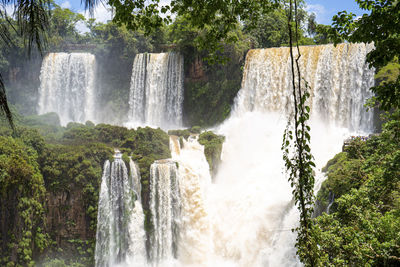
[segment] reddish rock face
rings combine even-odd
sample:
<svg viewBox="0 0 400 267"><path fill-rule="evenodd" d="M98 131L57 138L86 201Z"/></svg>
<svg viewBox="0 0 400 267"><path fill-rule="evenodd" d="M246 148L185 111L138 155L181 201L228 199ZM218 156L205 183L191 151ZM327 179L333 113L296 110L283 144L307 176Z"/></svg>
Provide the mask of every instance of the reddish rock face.
<svg viewBox="0 0 400 267"><path fill-rule="evenodd" d="M194 80L203 80L206 78L205 75L203 68L203 63L200 57L196 57L192 64L190 65L189 72L189 77L187 78Z"/></svg>
<svg viewBox="0 0 400 267"><path fill-rule="evenodd" d="M95 232L90 229L90 219L86 214L85 206L81 188L75 188L69 192L66 191L54 193L49 193L47 197L47 210L46 221L47 233L50 233L52 239L56 241L56 246L64 249L74 245L67 240L76 239L87 240L95 237Z"/></svg>

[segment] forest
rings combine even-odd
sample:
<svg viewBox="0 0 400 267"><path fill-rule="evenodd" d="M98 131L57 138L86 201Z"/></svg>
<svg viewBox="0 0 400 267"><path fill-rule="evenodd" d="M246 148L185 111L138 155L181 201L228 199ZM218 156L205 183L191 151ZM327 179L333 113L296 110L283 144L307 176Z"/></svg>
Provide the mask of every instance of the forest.
<svg viewBox="0 0 400 267"><path fill-rule="evenodd" d="M331 25L318 24L314 13L307 11L307 1L171 1L164 6L160 1L106 1L113 11L113 19L104 24L51 1L36 0L22 1L2 0L0 8L0 80L1 84L0 149L0 266L70 266L200 266L351 266L399 266L400 259L400 3L394 0L355 0L365 14L359 18L346 10L334 16ZM182 123L174 129L151 124L130 128L126 124L132 103L133 64L139 54L173 53L183 56ZM43 72L42 62L49 53L89 53L95 56L96 120L62 122L60 114L53 112L39 114L40 90ZM125 206L111 206L109 217L126 210L117 227L127 228L126 238L108 237L106 250L99 249L104 180L112 190L114 165L120 161L127 176L134 177L133 165L139 169L139 188L128 192L134 200L133 211ZM324 80L343 78L338 75L322 76L331 70L321 65L322 52L313 58L314 48L326 51L326 59L339 49L352 49L352 43L373 45L373 49L366 49L355 75L361 73L360 82L342 81L340 94L333 80L325 88ZM327 138L341 136L344 127L346 134L322 165L318 165L319 146L328 151L327 143L313 144L314 128L318 134L334 130ZM281 100L292 93L274 93L272 98L257 86L266 87L265 76L277 74L274 83L290 87L293 77L294 102ZM262 55L251 61L251 51L275 51L288 67L292 56L292 76L272 63L262 65ZM345 113L334 117L332 110L339 110L343 101L330 105L336 95L350 94ZM361 91L351 92L366 86L370 71L373 86L363 91L360 107L353 108ZM275 196L275 191L286 195L281 202L262 203L265 195ZM329 110L323 118L326 128L318 133L321 122L315 123L314 116ZM294 59L292 49L310 61L303 66ZM130 225L132 218L140 218L139 235ZM269 116L285 113L283 127ZM371 118L361 115L355 119L358 109L369 110ZM251 69L270 68L272 72L252 74ZM140 255L136 242L143 239L144 255ZM90 12L98 1L83 1ZM287 226L286 222L293 212L296 223ZM169 173L167 189L163 188L165 171ZM310 73L318 73L323 77L315 82ZM16 9L9 15L6 6L15 4ZM231 210L226 217L236 221L224 222L225 210ZM319 93L316 88L322 88L335 93ZM324 177L319 188L315 188L319 176ZM104 263L100 251L109 253ZM106 170L107 162L111 164L109 177ZM149 55L146 67L153 66ZM301 115L291 112L290 104ZM165 159L172 160L173 164L167 166ZM288 175L280 175L285 168Z"/></svg>

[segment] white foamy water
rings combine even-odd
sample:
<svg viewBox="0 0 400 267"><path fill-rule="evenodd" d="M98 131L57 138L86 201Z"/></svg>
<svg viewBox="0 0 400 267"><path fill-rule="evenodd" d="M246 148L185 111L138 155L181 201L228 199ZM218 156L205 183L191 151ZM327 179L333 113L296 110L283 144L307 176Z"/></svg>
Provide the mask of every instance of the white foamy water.
<svg viewBox="0 0 400 267"><path fill-rule="evenodd" d="M282 137L286 122L281 114L271 113L249 112L230 119L219 128L219 132L227 137L224 145L222 162L215 181L213 194L210 196L214 214L212 218L215 231L214 241L217 245L216 253L222 255L233 264L228 266L297 266L294 247L295 235L291 233L291 229L295 227L298 220L298 212L293 207L291 188L284 173L284 165L281 149ZM317 167L316 174L317 181L323 178L319 170L332 157L341 150L343 140L350 133L345 129L329 126L315 120L311 122L312 148Z"/></svg>
<svg viewBox="0 0 400 267"><path fill-rule="evenodd" d="M181 215L181 197L179 185L179 179L176 162L169 160L158 160L153 163L150 168L150 208L152 219L153 228L150 237L150 261L155 264L162 266L174 259L177 254L177 248L179 240L179 230Z"/></svg>
<svg viewBox="0 0 400 267"><path fill-rule="evenodd" d="M183 57L175 53L160 53L158 54L147 53L143 54L137 54L134 60L132 71L131 84L130 90L128 119L127 126L132 127L147 125L169 128L180 127L182 123L183 85Z"/></svg>
<svg viewBox="0 0 400 267"><path fill-rule="evenodd" d="M59 115L61 124L65 126L69 122L85 122L89 120L95 121L95 93L94 89L96 66L95 56L89 53L49 53L43 60L40 75L39 99L38 106L38 113L42 114L50 112L55 112Z"/></svg>
<svg viewBox="0 0 400 267"><path fill-rule="evenodd" d="M364 104L366 99L372 96L372 92L368 89L374 85L374 69L370 69L365 61L366 54L373 49L373 45L357 44L340 44L335 47L331 45L310 46L300 47L301 56L300 65L302 77L308 82L311 89L311 100L309 104L311 108L311 114L325 122L356 131L372 131L371 121L373 114L365 112ZM289 48L251 49L247 55L242 84L242 88L238 95L235 107L235 113L240 114L251 111L272 112L289 112L292 106L291 87L290 57Z"/></svg>
<svg viewBox="0 0 400 267"><path fill-rule="evenodd" d="M139 172L134 162L130 161L130 175L120 154L116 154L112 163L107 160L104 165L103 174L99 198L95 256L95 263L96 267L120 266L143 266L147 263L145 245L144 216L141 203L135 199L136 194L139 190L135 187L135 183L138 179Z"/></svg>
<svg viewBox="0 0 400 267"><path fill-rule="evenodd" d="M198 143L196 137L192 136L187 140L182 140L183 147L181 148L177 137L172 136L170 139L170 146L172 154L172 158L178 163L178 169L180 181L180 188L182 203L182 209L181 214L182 218L180 230L180 240L178 248L178 257L180 265L189 266L200 266L207 265L212 260L208 257L213 254L212 229L211 218L209 214L209 209L206 203L206 197L211 184L211 177L209 171L209 166L204 154L204 147Z"/></svg>
<svg viewBox="0 0 400 267"><path fill-rule="evenodd" d="M282 137L291 108L288 48L272 48L274 49L252 50L247 55L242 88L237 96L232 116L215 130L226 137L222 153L222 161L212 183L202 145L193 137L183 141L183 148L177 137L171 137L170 144L172 159L154 162L151 171L151 207L155 223L154 236L151 242L151 266L203 267L220 266L228 267L299 266L294 246L296 235L290 231L297 226L298 213L292 202L292 190L285 175L281 149ZM335 48L331 45L300 48L303 54L302 73L311 86L311 148L317 165L315 191L319 189L324 177L320 170L330 158L340 151L345 138L358 132L369 132L372 128L372 113L366 113L363 104L371 94L368 90L373 84L373 70L368 69L365 63L365 55L372 47L361 44L342 44Z"/></svg>
<svg viewBox="0 0 400 267"><path fill-rule="evenodd" d="M242 88L238 95L232 116L217 128L217 132L226 136L223 151L222 162L214 182L209 188L205 197L209 221L192 229L203 229L212 226L210 237L212 241L199 266L299 266L294 247L296 235L290 231L297 226L298 212L293 205L291 188L284 173L284 165L281 148L282 138L291 104L288 48L273 48L275 49L251 50L247 55ZM311 98L310 102L312 117L310 122L312 139L311 146L316 164L316 191L324 178L320 170L330 158L340 151L344 139L354 132L368 132L372 127L372 113L366 113L363 104L371 94L368 90L373 84L374 70L369 70L365 62L365 55L372 47L361 44L342 44L335 48L331 45L324 46L302 47L303 60L301 63L302 73L311 86Z"/></svg>

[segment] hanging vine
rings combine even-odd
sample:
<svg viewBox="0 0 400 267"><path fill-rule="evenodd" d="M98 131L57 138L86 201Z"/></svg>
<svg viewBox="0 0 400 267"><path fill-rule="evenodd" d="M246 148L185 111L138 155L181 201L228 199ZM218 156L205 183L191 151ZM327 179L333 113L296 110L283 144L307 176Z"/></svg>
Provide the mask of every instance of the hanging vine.
<svg viewBox="0 0 400 267"><path fill-rule="evenodd" d="M298 31L298 15L297 11L298 5L297 0L290 0L287 8L291 67L291 81L293 105L294 109L283 136L283 142L282 147L286 170L288 175L288 179L293 189L293 196L298 209L300 213L300 225L294 230L298 233L296 242L297 254L302 262L307 266L316 266L318 257L315 243L312 238L312 226L311 216L313 212L313 205L314 201L313 194L314 181L313 168L315 166L311 152L310 145L310 126L307 124L310 116L310 107L306 104L310 96L309 87L306 81L301 79L301 72L299 63L301 56L300 49L298 43L299 36Z"/></svg>

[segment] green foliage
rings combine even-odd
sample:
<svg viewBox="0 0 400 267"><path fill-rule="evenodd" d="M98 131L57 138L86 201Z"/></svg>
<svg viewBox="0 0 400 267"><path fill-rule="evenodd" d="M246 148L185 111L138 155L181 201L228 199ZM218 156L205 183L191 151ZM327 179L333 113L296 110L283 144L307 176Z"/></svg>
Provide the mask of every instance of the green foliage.
<svg viewBox="0 0 400 267"><path fill-rule="evenodd" d="M211 65L200 59L192 63L191 69L193 70L185 81L184 110L186 124L190 125L209 126L219 123L226 119L230 113L232 104L235 97L240 88L241 84L243 57L247 48L242 47L240 51L232 47L230 51L227 47L224 55L231 60L229 64L221 65Z"/></svg>
<svg viewBox="0 0 400 267"><path fill-rule="evenodd" d="M115 22L99 23L92 19L84 20L82 15L52 4L49 26L48 52L62 52L86 51L96 55L99 93L98 104L102 108L98 115L105 122L120 124L126 121L131 74L132 63L137 53L177 51L185 56L185 80L184 121L186 125L210 126L221 122L229 115L234 98L240 88L245 53L258 37L250 35L252 33L263 34L262 38L274 39L274 45L279 46L289 43L278 36L287 35L282 19L275 22L275 13L279 13L279 18L283 18L284 12L281 7L270 13L260 13L258 9L254 18L258 17L260 23L252 23L253 19L246 20L245 27L235 21L226 29L222 27L219 31L225 32L218 42L218 49L214 50L216 43L211 48L205 40L218 33L209 31L214 27L194 25L192 15L182 11L169 25L162 24L149 35L143 30L132 31L130 27ZM10 48L5 46L0 53L0 64L5 67L1 70L4 74L9 98L23 114L34 114L38 96L39 76L41 57L36 55L31 62L27 63L22 39L16 35L11 36L17 46ZM91 31L82 35L75 29L76 23L85 24ZM45 126L54 130L47 137L49 141L58 138L59 132L55 126ZM261 22L264 18L273 24L271 32L266 30ZM301 44L309 44L311 39L305 37L305 30L301 30ZM246 8L264 6L268 12L267 3L251 3ZM239 3L234 12L239 12L245 3ZM307 19L307 14L303 13L303 21Z"/></svg>
<svg viewBox="0 0 400 267"><path fill-rule="evenodd" d="M193 126L192 128L191 126L190 132L196 134L200 134L201 132L201 127L199 126Z"/></svg>
<svg viewBox="0 0 400 267"><path fill-rule="evenodd" d="M399 107L399 103L400 93L399 94L400 67L398 57L396 57L386 65L377 69L379 70L375 76L376 82L377 85L372 89L375 93L379 91L379 95L372 98L373 102L372 105L375 102L381 103L382 109L387 110L391 107Z"/></svg>
<svg viewBox="0 0 400 267"><path fill-rule="evenodd" d="M60 120L58 114L54 112L50 112L52 113L48 113L41 115L33 115L25 117L24 118L22 123L25 125L30 126L45 126L49 125L54 126L60 126Z"/></svg>
<svg viewBox="0 0 400 267"><path fill-rule="evenodd" d="M123 23L130 29L136 30L143 27L147 33L153 32L155 28L159 27L165 23L171 23L171 18L170 14L176 14L178 17L185 16L188 26L196 32L200 32L204 33L197 36L195 40L200 50L208 50L209 54L212 58L220 58L217 51L221 52L223 48L222 40L228 43L233 43L239 40L230 34L233 31L238 27L238 19L245 20L252 18L255 22L262 13L267 13L277 6L275 1L241 1L233 3L230 1L173 1L165 5L158 0L146 1L134 1L128 5L119 0L113 0L108 3L115 8L115 16L113 20L119 24Z"/></svg>
<svg viewBox="0 0 400 267"><path fill-rule="evenodd" d="M291 64L291 85L293 104L293 113L289 119L287 127L284 132L283 141L281 148L283 152L283 159L285 163L285 168L288 175L288 180L293 190L292 192L294 200L300 214L300 225L296 228L297 234L296 244L297 252L301 262L308 266L315 266L319 261L318 248L315 242L311 237L313 226L311 219L313 213L314 197L313 199L314 176L313 169L315 165L310 147L310 128L307 123L310 117L310 108L307 103L310 96L310 87L306 80L302 81L301 71L298 62L301 56L299 46L299 31L298 2L290 0L288 7L288 17L289 41ZM297 57L295 58L293 50L293 43L297 48Z"/></svg>
<svg viewBox="0 0 400 267"><path fill-rule="evenodd" d="M41 115L33 115L24 117L17 123L23 128L29 127L32 131L33 129L39 134L47 141L54 141L61 138L62 136L63 129L60 125L59 118L56 113L48 113Z"/></svg>
<svg viewBox="0 0 400 267"><path fill-rule="evenodd" d="M315 219L314 237L319 246L323 266L345 265L364 266L397 266L400 262L400 238L399 234L400 226L400 142L399 134L400 128L400 112L396 111L387 117L381 134L373 136L364 142L356 138L349 146L351 152L344 152L337 155L330 161L327 174L328 178L324 183L318 195L321 199L326 199L326 192L331 190L335 195L335 201L331 209L332 214L325 214Z"/></svg>
<svg viewBox="0 0 400 267"><path fill-rule="evenodd" d="M80 227L88 227L88 231L87 240L78 240L82 243L78 247L76 243L71 243L67 246L73 249L67 253L80 258L80 261L85 262L89 265L93 263L95 240L94 233L95 235L97 224L97 212L98 198L101 181L103 163L112 156L114 152L112 148L100 143L88 143L84 145L70 145L50 144L46 145L45 150L39 160L40 164L40 168L44 178L46 188L50 192L53 199L66 194L80 202L75 204L85 212L83 215L87 224ZM67 213L66 217L58 223L63 225L61 228L57 227L54 229L63 229L68 232L75 228L75 224L69 224ZM57 230L50 232L50 236L54 241L62 234ZM67 202L57 208L62 213L62 208L66 211L71 209ZM51 250L56 250L56 245Z"/></svg>
<svg viewBox="0 0 400 267"><path fill-rule="evenodd" d="M316 27L315 33L313 37L314 40L316 44L326 44L333 43L332 39L329 36L329 31L331 30L331 26L327 25L318 24Z"/></svg>
<svg viewBox="0 0 400 267"><path fill-rule="evenodd" d="M375 76L375 78L378 83L378 84L394 82L396 81L400 74L400 65L398 59L396 58L385 66L379 70L379 71Z"/></svg>
<svg viewBox="0 0 400 267"><path fill-rule="evenodd" d="M123 157L125 163L129 161L128 155L132 154L133 159L137 161L142 173L142 200L147 201L144 205L147 223L151 220L149 209L149 173L150 165L157 159L170 158L169 143L169 136L160 129L153 129L148 127L131 130L121 127L104 124L95 125L89 122L85 124L75 123L70 123L65 127L48 124L58 123L58 117L53 114L47 114L42 116L19 117L17 131L18 143L24 146L23 152L35 155L24 168L14 162L5 164L17 170L22 169L26 171L30 168L36 169L41 180L43 190L47 193L46 204L44 197L41 201L42 213L32 213L32 220L42 220L43 224L35 228L34 238L20 237L13 233L4 243L16 247L4 253L7 257L2 258L2 263L21 257L26 258L31 262L48 257L55 260L38 261L42 265L92 266L94 262L95 234L97 225L97 212L98 198L102 174L102 167L105 161L113 156L115 147L124 152ZM7 127L0 127L0 138L6 138L13 132ZM15 214L8 210L0 214L0 222L6 213L10 218L18 220ZM18 181L16 171L6 176L7 181ZM15 224L15 233L24 233L24 224ZM4 188L6 194L11 196L14 189L9 186ZM31 249L23 253L17 248L29 246ZM24 190L31 190L29 185L19 182ZM17 150L9 149L6 153L19 155ZM7 145L0 143L0 149L6 149ZM44 226L45 210L48 226ZM0 164L2 156L9 160L8 156L0 154ZM52 127L56 127L57 131L55 136ZM80 213L84 218L77 216L73 213ZM22 239L23 243L14 241ZM5 199L2 194L0 201ZM9 167L0 169L6 171ZM59 218L60 213L65 217ZM17 205L18 201L11 202Z"/></svg>
<svg viewBox="0 0 400 267"><path fill-rule="evenodd" d="M334 192L334 197L337 198L348 192L353 188L359 188L366 178L365 173L362 169L362 160L358 158L351 157L349 153L343 152L336 155L333 159L328 162L327 174L328 178L322 185L320 190L318 193L318 199L320 202L321 209L325 210L328 205L329 194ZM336 205L333 205L330 210L333 211L336 209Z"/></svg>
<svg viewBox="0 0 400 267"><path fill-rule="evenodd" d="M170 130L168 131L168 135L174 135L180 137L184 137L182 138L188 139L189 135L190 137L191 131L188 129L182 129L180 130Z"/></svg>
<svg viewBox="0 0 400 267"><path fill-rule="evenodd" d="M287 28L287 17L284 9L277 9L269 13L264 15L255 23L257 23L256 27L249 28L246 23L244 27L244 31L254 38L254 48L261 48L278 47L282 45L288 45L289 41L289 36L287 31L282 31L282 28ZM251 24L255 22L250 21Z"/></svg>
<svg viewBox="0 0 400 267"><path fill-rule="evenodd" d="M125 127L115 126L104 124L99 124L94 127L82 124L76 123L69 123L66 130L63 135L62 140L63 143L83 144L93 142L101 142L112 146L119 147L123 147L123 145L133 134L135 130L129 130Z"/></svg>
<svg viewBox="0 0 400 267"><path fill-rule="evenodd" d="M43 251L48 246L47 237L43 232L45 224L44 211L44 205L46 190L37 162L37 152L32 148L26 145L19 139L14 139L10 137L0 137L0 186L1 190L0 205L0 219L3 224L1 231L1 253L4 257L0 258L0 264L6 265L12 262L17 266L33 266L34 262L34 256Z"/></svg>
<svg viewBox="0 0 400 267"><path fill-rule="evenodd" d="M68 146L60 145L47 145L40 159L40 164L46 187L50 192L63 191L71 191L76 187L85 190L86 186L90 186L98 187L100 183L102 165L109 157L113 155L113 149L97 142L79 146L70 145ZM96 206L96 200L93 204ZM88 192L89 194L94 192Z"/></svg>
<svg viewBox="0 0 400 267"><path fill-rule="evenodd" d="M151 220L150 203L150 165L156 160L169 158L171 157L171 153L169 149L169 135L159 128L157 129L153 129L149 127L141 128L139 127L130 138L125 141L121 146L125 148L129 147L133 151L132 158L138 165L139 167L141 178L141 188L142 186L141 197L145 218L144 227L149 241L149 235L153 228Z"/></svg>
<svg viewBox="0 0 400 267"><path fill-rule="evenodd" d="M142 31L133 32L124 26L119 26L114 23L109 23L105 24L99 23L93 23L88 27L92 30L87 36L87 41L95 47L92 51L96 56L99 68L98 73L100 93L99 98L99 106L103 107L100 115L104 121L113 123L122 122L128 110L128 101L131 77L132 67L132 63L137 53L151 52L160 51L158 45L164 43L164 30L161 29L152 35L146 37Z"/></svg>
<svg viewBox="0 0 400 267"><path fill-rule="evenodd" d="M318 227L315 233L318 239L320 245L322 262L324 262L324 266L335 266L339 265L344 266L350 265L355 266L397 266L400 260L399 256L400 252L398 245L400 241L399 234L400 227L399 212L389 212L382 214L377 208L375 204L370 201L367 188L362 188L358 190L354 189L338 200L338 206L337 211L331 215L324 214L316 219Z"/></svg>
<svg viewBox="0 0 400 267"><path fill-rule="evenodd" d="M265 48L285 46L289 46L289 34L287 30L287 16L285 8L278 8L269 13L263 14L260 17L257 21L245 21L244 32L251 36L253 42L252 47L255 48ZM315 44L311 38L305 36L305 31L301 28L299 28L299 45L304 45ZM298 13L299 11L299 25L305 25L305 23L309 17L307 13L304 9L299 8Z"/></svg>
<svg viewBox="0 0 400 267"><path fill-rule="evenodd" d="M164 132L160 129L153 129L149 127L141 128L139 127L131 138L127 139L126 142L122 144L122 147L127 147L131 148L133 152L132 159L137 162L140 170L142 186L142 199L148 199L144 202L148 202L149 185L150 173L150 165L156 160L170 158L171 156L169 148L169 136Z"/></svg>
<svg viewBox="0 0 400 267"><path fill-rule="evenodd" d="M368 0L356 0L361 9L367 10L370 14L365 14L360 18L356 18L354 14L344 11L333 17L333 28L329 31L331 37L336 43L340 42L344 39L354 42L374 43L375 49L368 53L367 60L372 66L378 69L386 65L400 56L400 29L399 25L400 11L400 6L397 0L391 0L387 1L379 0L374 1ZM400 76L394 81L388 81L384 84L379 84L371 89L375 94L375 98L378 102L381 109L386 110L400 107Z"/></svg>
<svg viewBox="0 0 400 267"><path fill-rule="evenodd" d="M211 131L207 131L200 134L198 139L199 143L203 145L204 147L204 153L208 162L211 174L214 175L217 173L218 166L221 161L221 157L223 142L225 141L225 137L223 136L217 135Z"/></svg>
<svg viewBox="0 0 400 267"><path fill-rule="evenodd" d="M79 13L76 13L67 8L62 8L54 3L54 7L51 11L51 15L49 23L50 27L49 26L48 32L50 48L55 49L59 47L63 46L68 43L74 43L79 37L76 27L78 22L83 22L85 19L83 15Z"/></svg>

